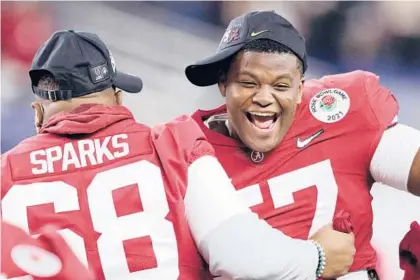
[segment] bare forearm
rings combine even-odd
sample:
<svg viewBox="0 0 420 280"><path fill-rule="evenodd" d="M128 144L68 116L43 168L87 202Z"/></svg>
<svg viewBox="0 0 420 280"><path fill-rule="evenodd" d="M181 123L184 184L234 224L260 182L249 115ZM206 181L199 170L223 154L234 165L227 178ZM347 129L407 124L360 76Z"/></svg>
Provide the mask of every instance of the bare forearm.
<svg viewBox="0 0 420 280"><path fill-rule="evenodd" d="M415 195L420 196L420 148L415 158L412 165L410 172L407 188L407 190L411 193Z"/></svg>

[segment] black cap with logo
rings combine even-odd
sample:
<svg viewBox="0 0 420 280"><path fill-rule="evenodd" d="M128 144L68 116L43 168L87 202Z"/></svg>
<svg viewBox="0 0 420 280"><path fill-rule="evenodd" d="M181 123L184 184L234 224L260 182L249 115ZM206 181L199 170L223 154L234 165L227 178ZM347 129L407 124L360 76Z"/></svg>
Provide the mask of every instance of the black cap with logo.
<svg viewBox="0 0 420 280"><path fill-rule="evenodd" d="M113 87L119 88L130 93L137 93L141 91L143 85L142 80L138 77L124 73L116 69L115 62L111 53L103 41L96 34L85 32L78 32L71 30L56 31L39 49L35 55L29 73L31 80L33 92L41 98L53 101L65 100L86 95L95 92L99 92L108 88ZM46 74L51 74L59 85L60 90L43 90L37 87L39 79Z"/></svg>
<svg viewBox="0 0 420 280"><path fill-rule="evenodd" d="M307 68L307 58L305 40L291 23L284 18L273 11L254 11L245 14L232 20L226 30L218 48L216 54L186 67L185 72L187 77L190 82L198 86L208 86L218 83L218 75L225 60L231 57L241 50L244 45L254 40L263 39L269 39L282 44L289 48L302 62L304 72Z"/></svg>

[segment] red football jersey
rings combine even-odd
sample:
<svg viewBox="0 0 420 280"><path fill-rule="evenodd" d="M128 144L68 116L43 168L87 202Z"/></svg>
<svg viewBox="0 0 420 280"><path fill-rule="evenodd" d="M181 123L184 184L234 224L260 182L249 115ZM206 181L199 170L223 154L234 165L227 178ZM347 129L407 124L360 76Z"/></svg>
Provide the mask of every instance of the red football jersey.
<svg viewBox="0 0 420 280"><path fill-rule="evenodd" d="M31 237L21 229L8 223L1 221L1 272L3 279L13 279L8 276L22 276L31 275L30 279L39 280L71 280L75 279L94 280L93 276L74 254L73 252L63 239L55 230L53 227L47 226L41 229L41 235L36 239Z"/></svg>
<svg viewBox="0 0 420 280"><path fill-rule="evenodd" d="M207 279L208 272L191 236L184 214L182 189L186 184L186 174L173 185L161 170L160 161L153 145L154 140L150 128L136 123L131 113L122 106L83 105L72 112L58 114L45 125L40 134L24 141L2 157L2 208L4 220L18 225L31 234L37 234L42 226L50 223L58 226L63 237L95 274L98 280L160 279ZM182 164L187 163L189 154L206 153L205 147L196 144L194 140L202 138L202 133L193 120L189 122L194 124L195 130L191 130L188 125L183 124L184 134L189 136L190 141L182 141L180 149L167 149L168 156L177 159L179 172L183 170Z"/></svg>
<svg viewBox="0 0 420 280"><path fill-rule="evenodd" d="M380 86L378 77L372 73L357 71L339 75L326 76L318 80L309 80L305 82L303 99L297 110L295 121L282 142L275 150L266 154L250 151L237 141L209 129L203 121L211 116L226 113L225 105L212 111L197 111L193 116L199 124L216 151L216 155L230 177L239 195L245 199L252 210L274 227L295 238L306 239L327 223L331 223L335 214L341 210L349 213L353 222L353 231L356 236L356 254L351 271L374 268L376 260L375 252L370 243L372 232L372 214L370 190L372 183L369 170L370 162L383 132L394 123L398 112L398 104L389 90Z"/></svg>

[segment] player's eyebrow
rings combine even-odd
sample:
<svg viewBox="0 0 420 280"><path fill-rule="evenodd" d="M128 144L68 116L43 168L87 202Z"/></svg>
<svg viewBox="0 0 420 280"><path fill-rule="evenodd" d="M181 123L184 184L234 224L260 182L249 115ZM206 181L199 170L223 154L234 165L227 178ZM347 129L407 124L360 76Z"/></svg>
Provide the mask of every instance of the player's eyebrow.
<svg viewBox="0 0 420 280"><path fill-rule="evenodd" d="M258 79L256 75L246 70L242 70L244 71L239 71L238 73L238 77L239 76L247 75L256 80Z"/></svg>
<svg viewBox="0 0 420 280"><path fill-rule="evenodd" d="M275 80L276 81L283 79L291 80L290 81L291 83L294 79L290 74L286 73L284 74L282 74L276 77Z"/></svg>
<svg viewBox="0 0 420 280"><path fill-rule="evenodd" d="M281 74L275 77L273 80L276 81L283 79L287 79L291 82L295 79L288 73L283 73L285 74ZM254 74L246 70L244 70L239 72L238 71L238 76L247 75L254 79L258 80L257 76Z"/></svg>

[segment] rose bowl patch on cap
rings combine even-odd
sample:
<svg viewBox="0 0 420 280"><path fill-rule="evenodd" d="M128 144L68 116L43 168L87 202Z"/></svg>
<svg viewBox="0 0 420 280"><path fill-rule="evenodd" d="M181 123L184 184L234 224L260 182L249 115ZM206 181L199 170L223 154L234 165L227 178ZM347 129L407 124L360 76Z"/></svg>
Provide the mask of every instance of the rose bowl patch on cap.
<svg viewBox="0 0 420 280"><path fill-rule="evenodd" d="M350 99L348 95L345 91L335 88L323 90L311 98L309 105L309 109L312 115L317 119L322 122L327 123L334 123L339 121L343 119L347 114L350 108Z"/></svg>

